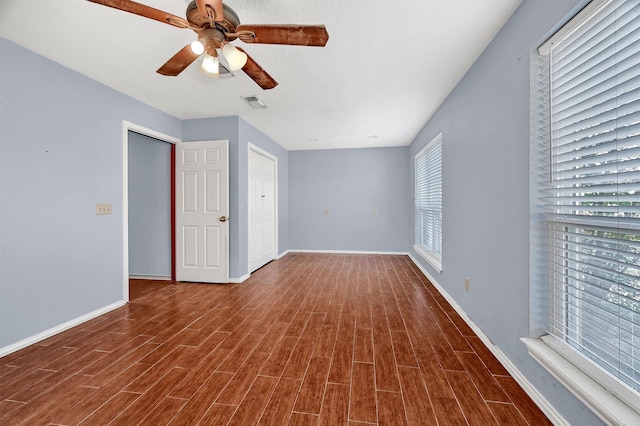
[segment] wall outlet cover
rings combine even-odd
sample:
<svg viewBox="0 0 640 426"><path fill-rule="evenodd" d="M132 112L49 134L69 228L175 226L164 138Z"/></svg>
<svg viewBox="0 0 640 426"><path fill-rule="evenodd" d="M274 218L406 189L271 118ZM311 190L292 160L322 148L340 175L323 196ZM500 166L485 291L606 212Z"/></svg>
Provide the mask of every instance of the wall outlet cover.
<svg viewBox="0 0 640 426"><path fill-rule="evenodd" d="M97 204L96 205L96 215L110 215L112 212L112 205L109 203L99 203Z"/></svg>

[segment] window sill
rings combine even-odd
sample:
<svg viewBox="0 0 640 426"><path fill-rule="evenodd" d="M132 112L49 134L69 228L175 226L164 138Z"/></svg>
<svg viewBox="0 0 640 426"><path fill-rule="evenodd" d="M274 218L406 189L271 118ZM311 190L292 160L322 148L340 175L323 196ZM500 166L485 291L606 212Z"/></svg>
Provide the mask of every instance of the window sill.
<svg viewBox="0 0 640 426"><path fill-rule="evenodd" d="M417 254L430 264L434 268L435 268L438 273L442 273L442 264L441 260L421 247L416 244L413 248Z"/></svg>
<svg viewBox="0 0 640 426"><path fill-rule="evenodd" d="M544 335L541 339L521 339L525 344L530 355L538 362L553 376L602 420L607 424L614 425L640 425L640 414L611 391L588 375L584 368L579 367L576 362L572 362L562 349L553 344L554 337Z"/></svg>

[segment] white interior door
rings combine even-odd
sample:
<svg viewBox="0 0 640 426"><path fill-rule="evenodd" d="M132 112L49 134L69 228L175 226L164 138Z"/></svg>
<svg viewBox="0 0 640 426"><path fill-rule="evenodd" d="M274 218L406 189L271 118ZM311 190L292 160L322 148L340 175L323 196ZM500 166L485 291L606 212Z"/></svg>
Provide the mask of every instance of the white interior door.
<svg viewBox="0 0 640 426"><path fill-rule="evenodd" d="M176 146L176 280L212 283L228 283L228 236L229 232L228 209L228 141L183 142Z"/></svg>
<svg viewBox="0 0 640 426"><path fill-rule="evenodd" d="M251 148L249 152L249 271L252 272L274 259L276 251L276 169L276 160L267 154Z"/></svg>

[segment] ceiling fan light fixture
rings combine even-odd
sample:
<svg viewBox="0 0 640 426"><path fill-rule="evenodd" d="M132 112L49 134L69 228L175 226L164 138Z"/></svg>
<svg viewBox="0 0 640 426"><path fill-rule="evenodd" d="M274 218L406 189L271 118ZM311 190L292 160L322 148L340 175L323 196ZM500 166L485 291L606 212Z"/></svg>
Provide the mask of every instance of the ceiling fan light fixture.
<svg viewBox="0 0 640 426"><path fill-rule="evenodd" d="M222 48L222 53L228 64L231 71L237 71L243 68L247 62L248 57L245 53L240 51L234 46L226 42Z"/></svg>
<svg viewBox="0 0 640 426"><path fill-rule="evenodd" d="M193 53L197 55L204 53L205 47L203 43L199 40L194 40L190 45L190 47Z"/></svg>
<svg viewBox="0 0 640 426"><path fill-rule="evenodd" d="M200 67L200 72L210 77L216 78L220 78L220 66L218 58L205 53L202 63Z"/></svg>
<svg viewBox="0 0 640 426"><path fill-rule="evenodd" d="M166 76L177 76L185 70L204 53L205 57L200 68L201 72L212 77L233 77L233 72L241 70L263 90L273 89L279 84L257 63L240 48L227 44L237 39L247 43L299 46L325 46L329 37L325 25L276 24L241 24L239 17L232 8L223 3L226 0L190 0L185 13L186 19L132 0L89 0L91 2L157 21L182 29L189 29L196 33L198 40L187 44L155 71L159 74ZM222 50L222 59L218 57L218 49Z"/></svg>

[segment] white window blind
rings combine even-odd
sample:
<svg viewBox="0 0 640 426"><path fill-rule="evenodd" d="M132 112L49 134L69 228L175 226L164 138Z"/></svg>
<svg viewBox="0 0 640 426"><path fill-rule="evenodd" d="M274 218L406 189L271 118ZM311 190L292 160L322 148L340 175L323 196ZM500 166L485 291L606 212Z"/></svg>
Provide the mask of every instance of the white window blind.
<svg viewBox="0 0 640 426"><path fill-rule="evenodd" d="M425 146L415 157L415 242L414 249L435 267L438 271L442 271L442 135L438 134L434 139Z"/></svg>
<svg viewBox="0 0 640 426"><path fill-rule="evenodd" d="M636 395L640 390L640 1L612 0L563 40L553 45L549 51L550 74L550 149L549 153L550 177L545 199L548 222L550 297L550 311L548 331Z"/></svg>

